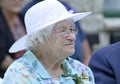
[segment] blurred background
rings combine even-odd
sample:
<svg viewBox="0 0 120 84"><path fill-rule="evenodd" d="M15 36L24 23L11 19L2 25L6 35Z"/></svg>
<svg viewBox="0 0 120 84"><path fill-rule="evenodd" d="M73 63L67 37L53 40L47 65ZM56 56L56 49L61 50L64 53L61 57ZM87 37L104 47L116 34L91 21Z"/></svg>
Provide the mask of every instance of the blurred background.
<svg viewBox="0 0 120 84"><path fill-rule="evenodd" d="M96 50L100 48L116 42L120 41L120 7L119 3L120 5L120 0L62 0L65 1L70 5L78 11L76 12L84 12L91 11L92 13L92 14L85 18L80 21L81 26L85 33L86 33L87 37L88 40L92 51L94 52ZM32 0L26 0L26 3L28 3Z"/></svg>

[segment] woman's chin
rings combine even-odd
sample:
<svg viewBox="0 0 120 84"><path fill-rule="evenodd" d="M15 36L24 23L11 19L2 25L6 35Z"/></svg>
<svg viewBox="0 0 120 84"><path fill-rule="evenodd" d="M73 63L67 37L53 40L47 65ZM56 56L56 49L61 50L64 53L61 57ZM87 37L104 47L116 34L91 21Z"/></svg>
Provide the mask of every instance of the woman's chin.
<svg viewBox="0 0 120 84"><path fill-rule="evenodd" d="M75 50L73 49L68 51L68 56L70 56L74 54Z"/></svg>

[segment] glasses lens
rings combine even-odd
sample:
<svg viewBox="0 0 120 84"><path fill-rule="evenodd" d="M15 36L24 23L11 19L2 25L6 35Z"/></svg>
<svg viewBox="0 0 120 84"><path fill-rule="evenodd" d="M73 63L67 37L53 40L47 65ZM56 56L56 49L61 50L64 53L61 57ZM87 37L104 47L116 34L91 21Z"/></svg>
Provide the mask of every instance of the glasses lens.
<svg viewBox="0 0 120 84"><path fill-rule="evenodd" d="M76 29L70 29L71 33L76 34L78 31L78 29L74 28Z"/></svg>

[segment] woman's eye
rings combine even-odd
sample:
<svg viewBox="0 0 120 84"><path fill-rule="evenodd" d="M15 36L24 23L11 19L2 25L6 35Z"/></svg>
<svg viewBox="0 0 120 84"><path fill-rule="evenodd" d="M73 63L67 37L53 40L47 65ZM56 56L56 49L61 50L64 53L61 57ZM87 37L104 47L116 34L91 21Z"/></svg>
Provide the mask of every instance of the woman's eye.
<svg viewBox="0 0 120 84"><path fill-rule="evenodd" d="M60 32L65 32L66 30L64 26L63 28L61 28Z"/></svg>
<svg viewBox="0 0 120 84"><path fill-rule="evenodd" d="M76 29L70 29L70 31L76 31Z"/></svg>
<svg viewBox="0 0 120 84"><path fill-rule="evenodd" d="M65 32L67 30L64 29L62 30L61 31L61 32Z"/></svg>

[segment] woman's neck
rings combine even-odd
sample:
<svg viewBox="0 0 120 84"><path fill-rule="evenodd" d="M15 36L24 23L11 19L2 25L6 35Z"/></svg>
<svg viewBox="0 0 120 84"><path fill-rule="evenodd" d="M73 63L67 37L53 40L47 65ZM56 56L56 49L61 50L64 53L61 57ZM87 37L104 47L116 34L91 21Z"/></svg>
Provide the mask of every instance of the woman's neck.
<svg viewBox="0 0 120 84"><path fill-rule="evenodd" d="M37 53L36 55L38 59L45 67L46 68L50 68L56 70L60 68L63 61L64 60L59 57L53 55L55 54L50 53L48 54L46 53L42 54L44 53L40 54Z"/></svg>
<svg viewBox="0 0 120 84"><path fill-rule="evenodd" d="M63 62L65 58L62 57L64 56L59 56L57 55L53 52L52 51L48 46L48 48L44 48L47 44L45 46L43 45L42 47L41 43L39 47L39 44L37 44L36 49L32 50L31 50L35 55L40 62L46 67L44 68L48 68L56 70L60 68L62 63Z"/></svg>
<svg viewBox="0 0 120 84"><path fill-rule="evenodd" d="M42 54L42 55L38 53L35 53L33 52L41 63L42 63L45 68L52 77L56 78L61 75L64 74L64 70L62 66L61 68L62 62L65 60L61 59L61 57L57 57L53 55L55 54L49 52L48 54L46 53Z"/></svg>

